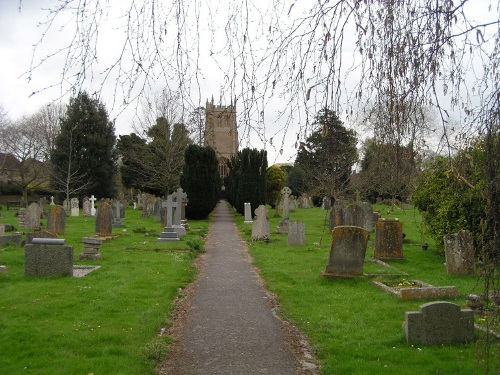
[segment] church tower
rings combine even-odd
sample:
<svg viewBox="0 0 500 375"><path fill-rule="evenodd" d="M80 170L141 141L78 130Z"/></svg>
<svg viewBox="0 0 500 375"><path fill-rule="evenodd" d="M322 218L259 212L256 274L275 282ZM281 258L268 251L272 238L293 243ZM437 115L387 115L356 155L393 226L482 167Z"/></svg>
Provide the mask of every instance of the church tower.
<svg viewBox="0 0 500 375"><path fill-rule="evenodd" d="M214 105L212 96L211 102L207 101L205 109L205 145L211 146L216 152L219 162L219 170L221 177L225 177L228 173L227 164L231 156L237 154L238 150L238 139L236 119L236 103L226 106L218 105Z"/></svg>

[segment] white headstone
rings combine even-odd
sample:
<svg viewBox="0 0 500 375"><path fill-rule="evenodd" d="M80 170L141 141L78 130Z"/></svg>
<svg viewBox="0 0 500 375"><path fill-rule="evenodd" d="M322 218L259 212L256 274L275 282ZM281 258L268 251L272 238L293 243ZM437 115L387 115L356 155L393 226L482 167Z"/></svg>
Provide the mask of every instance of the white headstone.
<svg viewBox="0 0 500 375"><path fill-rule="evenodd" d="M247 202L248 203L244 203L244 218L245 216L244 224L252 224L253 222L251 212L251 203Z"/></svg>
<svg viewBox="0 0 500 375"><path fill-rule="evenodd" d="M96 215L95 202L97 199L93 196L95 195L91 195L91 198L89 200L91 203L91 208L90 212L91 216L95 216Z"/></svg>
<svg viewBox="0 0 500 375"><path fill-rule="evenodd" d="M79 202L78 198L72 198L70 201L71 212L71 216L79 216Z"/></svg>

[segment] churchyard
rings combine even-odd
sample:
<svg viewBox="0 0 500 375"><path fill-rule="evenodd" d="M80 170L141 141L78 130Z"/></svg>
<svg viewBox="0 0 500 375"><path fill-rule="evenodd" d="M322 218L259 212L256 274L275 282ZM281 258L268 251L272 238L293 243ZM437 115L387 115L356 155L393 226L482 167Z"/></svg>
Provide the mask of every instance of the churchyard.
<svg viewBox="0 0 500 375"><path fill-rule="evenodd" d="M169 314L180 289L188 284L194 276L193 260L202 248L208 225L208 221L189 221L191 229L180 241L158 243L157 238L163 227L153 216L143 217L141 210L128 208L122 226L112 229L112 238L102 242L99 250L100 260L80 259L80 255L84 252L83 238L95 238L95 217L83 217L81 209L79 217L67 216L65 233L58 236L68 245L73 247L75 265L97 265L101 267L84 277L25 277L24 249L9 242L0 246L0 264L8 268L8 272L0 272L0 328L2 338L0 342L0 374L153 374L158 359L165 355L169 338L157 336L158 331L169 324ZM17 209L6 210L5 205L1 211L0 224L12 224L19 230L29 233L33 230L19 229L18 218L13 216ZM42 230L47 228L47 219L41 219Z"/></svg>
<svg viewBox="0 0 500 375"><path fill-rule="evenodd" d="M468 294L481 294L483 285L476 275L451 275L447 273L444 256L438 253L432 240L422 234L420 213L414 209L403 210L398 208L388 214L389 206L375 205L374 209L381 212L382 218L391 219L397 218L404 223L403 260L384 260L389 267L382 266L376 263L365 262L363 272L372 276L333 279L322 277L329 257L331 238L329 231L329 212L319 208L299 209L289 214L291 220L300 220L305 223L306 246L287 246L288 236L274 230L280 226L281 217L275 217L274 210L268 208L270 225L270 241L251 241L252 231L241 215L237 217L238 226L250 245L250 252L269 290L276 294L281 306L279 314L294 323L309 339L325 374L464 374L483 373L484 359L484 332L474 329L474 341L466 344L440 345L420 345L408 343L402 327L406 312L418 312L421 305L434 301L444 300L458 305L463 309L469 309L466 303ZM376 280L403 285L413 280L420 280L434 286L455 286L458 291L458 298L404 300L373 285ZM495 352L490 359L490 366L500 366L500 341L494 340L492 346ZM365 260L371 260L374 254L375 234L372 230L367 247ZM484 324L486 320L475 314L475 323ZM422 245L426 241L429 249L423 250ZM383 277L391 273L393 277Z"/></svg>
<svg viewBox="0 0 500 375"><path fill-rule="evenodd" d="M154 374L157 361L165 355L170 338L156 334L169 325L171 308L180 290L195 277L194 260L199 252L208 229L209 221L190 221L186 235L175 241L160 241L163 227L154 215L144 217L142 210L128 207L120 227L114 227L98 249L99 257L80 257L86 246L93 247L96 230L95 217L67 216L64 234L58 236L74 248L74 265L97 265L101 267L83 277L25 277L24 247L9 242L0 246L0 265L5 265L9 271L0 273L0 328L2 333L0 365L2 373L51 374ZM268 289L275 293L280 304L278 314L295 324L308 338L325 374L461 374L482 373L485 356L482 348L484 333L475 328L473 342L463 344L423 345L407 342L403 326L407 311L419 315L422 305L436 299L405 300L374 285L374 281L403 284L416 280L435 286L455 286L459 296L444 299L465 309L468 294L481 294L482 284L477 275L450 275L444 264L444 256L436 252L436 245L422 234L419 212L396 208L391 214L387 206L375 205L384 219L398 218L404 225L404 234L402 259L384 260L385 264L366 262L361 266L364 277L338 278L323 277L329 258L332 236L329 229L329 211L315 207L288 211L288 223L268 208L270 225L264 225L270 236L257 236L258 240L252 242L253 230L249 218L235 213L237 225L250 247L250 252ZM1 211L0 224L17 224L16 209ZM374 257L375 233L371 230L364 259L370 261ZM496 351L489 360L500 362L498 340L491 346ZM442 305L440 314L448 315L457 306ZM289 231L305 229L305 236L284 234L284 228ZM477 324L485 322L477 313L474 318ZM41 228L46 228L48 219L41 219ZM429 247L424 251L421 245L428 241Z"/></svg>

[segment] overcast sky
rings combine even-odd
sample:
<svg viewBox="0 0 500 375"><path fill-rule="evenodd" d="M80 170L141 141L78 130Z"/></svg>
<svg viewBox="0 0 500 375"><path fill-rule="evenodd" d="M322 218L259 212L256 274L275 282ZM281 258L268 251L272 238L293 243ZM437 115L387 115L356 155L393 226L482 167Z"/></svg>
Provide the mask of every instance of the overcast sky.
<svg viewBox="0 0 500 375"><path fill-rule="evenodd" d="M34 92L56 84L60 81L61 59L56 59L36 70L30 83L25 73L29 68L34 44L41 38L41 30L36 24L46 19L47 13L41 9L57 3L57 0L22 0L22 7L20 12L18 0L0 0L0 104L12 120L34 113L42 106L61 96L60 88L56 87L30 96ZM293 161L295 153L294 143L297 134L290 130L282 156L268 144L268 139L272 137L279 138L280 134L279 127L275 122L272 104L266 112L266 134L256 135L246 138L242 146L250 146L260 148L265 146L268 152L270 165L274 162ZM219 104L221 82L224 78L224 74L214 67L209 65L208 51L203 51L203 42L200 54L205 70L199 81L200 87L193 90L191 100L196 105L204 105L206 99L214 97L216 104ZM111 119L116 119L116 134L128 134L133 131L131 126L134 119L135 107L131 106L120 114L118 103L113 106L113 91L111 83L105 87L102 93L102 100L108 110ZM473 18L481 20L491 18L487 11L489 5L498 6L497 0L474 0ZM113 34L116 30L116 26L105 23L100 26L99 32L103 42L111 53L116 46L113 42ZM41 47L41 57L45 51L54 51L54 46L60 45L68 35L58 33L48 38ZM224 2L215 1L213 11L216 17L222 17ZM228 104L231 98L226 97L221 104ZM101 62L105 63L106 56L100 55ZM160 79L158 90L164 88ZM303 2L296 2L294 10L299 6ZM63 99L65 104L69 99L67 95ZM280 105L276 103L276 112ZM122 4L118 1L112 4Z"/></svg>

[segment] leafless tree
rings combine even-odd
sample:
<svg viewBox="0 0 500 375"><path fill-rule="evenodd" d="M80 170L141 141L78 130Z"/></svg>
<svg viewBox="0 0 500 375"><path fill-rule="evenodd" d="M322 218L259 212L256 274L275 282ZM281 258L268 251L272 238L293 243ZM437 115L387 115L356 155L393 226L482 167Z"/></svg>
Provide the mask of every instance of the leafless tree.
<svg viewBox="0 0 500 375"><path fill-rule="evenodd" d="M40 186L48 182L48 165L45 161L44 156L45 145L43 137L37 129L36 116L25 117L15 122L0 129L0 147L5 154L12 155L17 161L15 170L11 170L10 180L22 189L24 200L27 201L27 197L28 189Z"/></svg>

